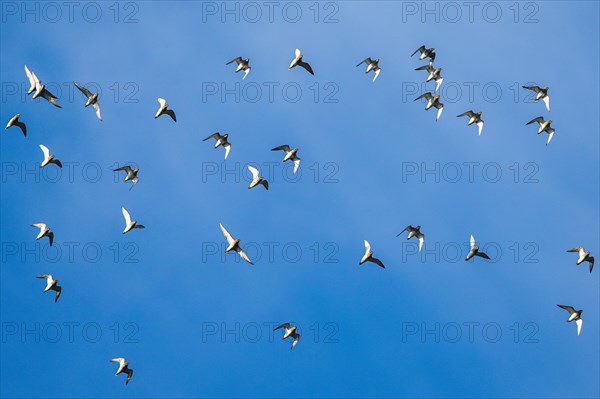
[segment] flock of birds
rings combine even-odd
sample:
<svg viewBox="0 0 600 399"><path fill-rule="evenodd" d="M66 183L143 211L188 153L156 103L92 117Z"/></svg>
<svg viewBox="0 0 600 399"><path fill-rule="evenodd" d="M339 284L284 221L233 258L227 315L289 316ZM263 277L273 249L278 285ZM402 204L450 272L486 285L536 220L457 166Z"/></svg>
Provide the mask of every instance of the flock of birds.
<svg viewBox="0 0 600 399"><path fill-rule="evenodd" d="M421 46L412 55L420 53L419 60L429 59L429 63L415 69L429 72L425 82L434 80L436 84L434 93L438 91L443 81L441 74L442 68L436 68L433 64L436 56L435 49ZM61 108L55 96L45 87L34 73L24 66L25 72L30 84L27 94L34 99L41 97L56 107ZM253 263L240 245L240 239L235 239L221 223L220 228L228 244L225 254L233 250L245 261L252 265ZM92 106L98 119L102 122L98 93L92 93L74 81L73 84L86 96L85 107ZM433 107L437 109L436 121L440 119L444 106L440 101L440 96L426 91L414 100L427 99L426 111ZM285 155L282 162L291 161L294 165L293 174L297 173L301 159L297 156L298 148L292 148L288 145L280 145L271 151L283 151ZM291 350L296 346L300 338L297 327L285 322L273 330L284 329L283 340L292 338ZM228 139L229 135L216 132L203 140L215 139L214 148L223 147L225 151L224 160L228 157L231 145ZM63 289L50 273L36 277L47 281L44 292L55 291L54 301L57 302ZM539 123L538 135L545 131L548 135L546 145L550 143L554 133L550 120L546 120L540 115L526 124ZM419 253L423 248L425 236L421 231L421 226L408 225L398 236L407 231L407 241L415 237L419 242ZM456 116L469 118L468 125L476 124L478 128L478 136L482 133L484 122L481 118L482 113L470 110ZM594 257L581 246L567 251L578 253L577 266L588 261L590 274L594 265ZM573 306L556 305L570 313L567 323L575 321L579 336L583 322L581 318L582 310L576 310ZM130 382L134 371L123 357L110 359L119 365L116 375L127 374L126 385ZM131 182L130 191L138 182L138 168L127 165L114 170L126 172L124 182ZM292 69L299 66L314 76L314 71L310 64L304 61L300 50L296 49L294 58L287 69ZM52 164L60 168L62 164L45 145L39 144L44 156L40 169ZM548 87L522 86L536 93L535 102L542 100L550 112ZM480 250L473 235L470 235L470 249L465 259L466 262L475 257L490 259L488 255ZM374 256L369 242L364 240L365 252L359 263L371 262L385 269L384 263ZM128 211L122 207L122 212L125 222L124 235L135 229L145 229L143 225L132 219ZM248 189L261 185L268 191L269 182L262 177L257 169L247 165L253 177ZM155 115L155 119L167 114L176 123L176 115L163 98L158 98L159 107ZM54 241L54 234L45 223L31 224L39 230L36 240L48 237L50 247ZM251 71L249 58L238 57L225 64L237 63L236 72L244 71L244 80ZM357 65L367 64L366 73L374 72L374 83L380 74L379 60L368 57ZM21 129L23 135L27 136L27 127L20 119L20 113L9 119L6 129L15 126Z"/></svg>

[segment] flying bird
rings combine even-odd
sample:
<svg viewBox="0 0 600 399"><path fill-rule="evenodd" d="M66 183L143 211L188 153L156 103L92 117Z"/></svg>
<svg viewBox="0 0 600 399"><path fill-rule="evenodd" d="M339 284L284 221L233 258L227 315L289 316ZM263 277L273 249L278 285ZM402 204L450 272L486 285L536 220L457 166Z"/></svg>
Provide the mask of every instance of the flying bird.
<svg viewBox="0 0 600 399"><path fill-rule="evenodd" d="M420 252L424 243L424 234L420 232L421 225L414 227L412 225L408 225L404 230L397 234L396 238L406 231L408 232L407 240L410 240L411 238L416 237L419 241L419 252Z"/></svg>
<svg viewBox="0 0 600 399"><path fill-rule="evenodd" d="M249 65L249 58L243 59L242 58L242 57L238 57L225 64L227 65L232 64L230 63L236 62L237 66L235 72L236 73L237 73L243 70L245 72L242 80L244 80L250 72L251 68Z"/></svg>
<svg viewBox="0 0 600 399"><path fill-rule="evenodd" d="M232 250L238 253L240 257L250 264L253 265L252 261L249 258L239 245L240 241L239 239L234 239L230 234L224 227L221 223L220 225L221 230L227 241L229 245L225 251L226 254Z"/></svg>
<svg viewBox="0 0 600 399"><path fill-rule="evenodd" d="M36 87L36 79L33 74L28 68L25 64L24 67L25 72L30 84L30 88L28 90L27 95L29 95L35 91Z"/></svg>
<svg viewBox="0 0 600 399"><path fill-rule="evenodd" d="M273 331L275 331L282 328L284 329L284 334L282 340L284 340L291 337L293 340L293 342L290 349L293 349L297 344L300 338L300 333L297 332L297 326L290 326L290 323L284 323L274 329Z"/></svg>
<svg viewBox="0 0 600 399"><path fill-rule="evenodd" d="M55 292L55 303L57 302L61 294L62 288L62 287L57 285L58 281L59 280L54 280L52 275L50 274L45 274L43 275L37 276L36 278L42 279L46 279L47 284L45 290L44 288L44 293L50 290L56 291Z"/></svg>
<svg viewBox="0 0 600 399"><path fill-rule="evenodd" d="M17 114L11 118L5 128L5 130L8 129L13 126L18 126L21 130L25 137L27 134L27 129L25 123L19 121L20 114Z"/></svg>
<svg viewBox="0 0 600 399"><path fill-rule="evenodd" d="M130 165L125 165L125 166L112 170L115 171L125 171L127 174L123 182L127 182L131 180L132 184L129 190L131 190L134 186L134 185L138 183L138 179L137 175L139 170L138 168L132 169Z"/></svg>
<svg viewBox="0 0 600 399"><path fill-rule="evenodd" d="M471 110L456 116L459 117L467 116L470 118L468 122L469 126L474 123L478 126L478 136L480 136L481 135L484 124L484 122L481 118L481 116L482 112L474 112Z"/></svg>
<svg viewBox="0 0 600 399"><path fill-rule="evenodd" d="M228 141L228 135L226 132L223 136L218 132L215 133L209 136L202 140L204 141L208 140L212 138L216 140L214 147L215 148L217 148L222 145L225 150L225 153L224 160L226 160L230 151L231 144Z"/></svg>
<svg viewBox="0 0 600 399"><path fill-rule="evenodd" d="M426 83L432 80L435 80L436 84L436 88L435 88L434 92L437 92L443 81L443 79L441 75L442 68L434 68L432 64L432 62L431 62L427 65L425 65L417 68L414 70L423 70L428 71L429 75L425 81Z"/></svg>
<svg viewBox="0 0 600 399"><path fill-rule="evenodd" d="M411 56L411 57L415 55L418 52L420 52L419 60L422 60L426 58L430 58L430 62L433 63L435 59L436 54L434 50L436 50L434 48L430 48L428 49L423 45L417 49Z"/></svg>
<svg viewBox="0 0 600 399"><path fill-rule="evenodd" d="M590 273L592 272L594 265L594 257L590 255L590 251L586 252L583 247L576 247L566 251L569 252L576 252L580 255L576 263L578 265L579 265L586 260L589 264L589 269Z"/></svg>
<svg viewBox="0 0 600 399"><path fill-rule="evenodd" d="M379 59L372 60L370 57L368 57L365 59L357 65L357 67L364 63L365 64L367 65L367 70L366 68L365 74L367 74L372 71L374 71L375 75L372 82L374 83L378 76L379 76L381 69L378 65L379 61Z"/></svg>
<svg viewBox="0 0 600 399"><path fill-rule="evenodd" d="M154 117L155 119L163 115L169 115L176 123L176 116L174 111L170 109L168 109L168 104L167 104L165 99L161 98L158 98L158 103L159 101L160 106Z"/></svg>
<svg viewBox="0 0 600 399"><path fill-rule="evenodd" d="M117 376L122 373L126 373L127 374L127 378L125 384L127 385L130 381L132 377L133 373L133 369L129 368L128 362L126 362L124 358L113 358L115 359L111 359L111 362L119 363L119 367L115 375L116 376Z"/></svg>
<svg viewBox="0 0 600 399"><path fill-rule="evenodd" d="M253 188L260 184L264 186L267 191L269 189L269 185L267 180L265 180L261 175L260 177L259 171L255 168L249 165L247 165L248 170L252 173L253 179L248 188L249 189Z"/></svg>
<svg viewBox="0 0 600 399"><path fill-rule="evenodd" d="M123 234L125 234L135 228L136 229L144 229L145 227L146 226L137 223L137 221L132 221L130 215L127 210L123 207L122 208L122 213L124 217L126 224Z"/></svg>
<svg viewBox="0 0 600 399"><path fill-rule="evenodd" d="M386 268L385 267L381 260L372 256L373 252L371 251L371 247L368 241L364 240L365 249L365 253L361 260L360 259L359 265L361 265L368 261L376 264L382 268Z"/></svg>
<svg viewBox="0 0 600 399"><path fill-rule="evenodd" d="M62 168L62 163L57 159L56 159L54 155L50 155L50 153L49 149L45 146L41 144L39 146L43 152L44 156L44 159L40 165L40 169L46 166L50 163L52 163L56 165L61 168Z"/></svg>
<svg viewBox="0 0 600 399"><path fill-rule="evenodd" d="M32 88L34 88L35 92L31 99L35 99L41 97L45 99L58 108L62 108L56 101L57 97L53 95L50 91L45 88L45 85L42 85L40 81L37 77L34 72L30 72L29 70L25 65L25 71L32 87L28 91L28 95L33 92Z"/></svg>
<svg viewBox="0 0 600 399"><path fill-rule="evenodd" d="M98 93L92 93L84 87L80 86L77 82L73 82L76 87L86 96L87 100L85 106L86 108L90 105L92 105L95 110L96 115L99 120L102 121L102 119L100 111L100 107L98 101Z"/></svg>
<svg viewBox="0 0 600 399"><path fill-rule="evenodd" d="M282 145L272 149L272 151L276 151L280 150L284 151L286 155L285 156L282 162L285 162L291 159L294 164L293 174L294 173L295 175L299 167L301 159L297 156L298 148L291 149L289 145Z"/></svg>
<svg viewBox="0 0 600 399"><path fill-rule="evenodd" d="M426 92L420 96L415 99L414 101L424 98L428 100L425 110L429 110L430 108L434 107L438 110L436 118L436 122L438 121L441 115L443 110L444 104L440 102L439 101L440 96L438 95L433 96L430 92Z"/></svg>
<svg viewBox="0 0 600 399"><path fill-rule="evenodd" d="M545 104L548 112L550 112L550 98L548 94L548 92L549 88L547 87L541 88L537 86L521 86L525 89L530 90L536 93L535 100L533 101L537 102L541 99Z"/></svg>
<svg viewBox="0 0 600 399"><path fill-rule="evenodd" d="M307 63L303 61L302 62L303 55L302 55L300 50L296 48L295 53L295 57L292 61L288 69L289 70L297 66L299 66L307 70L310 74L314 75L314 73L312 67Z"/></svg>
<svg viewBox="0 0 600 399"><path fill-rule="evenodd" d="M50 231L46 224L42 223L36 223L38 224L33 224L30 226L38 228L41 230L36 238L36 240L38 240L44 237L48 237L50 246L52 246L54 238L54 233Z"/></svg>
<svg viewBox="0 0 600 399"><path fill-rule="evenodd" d="M471 260L474 256L478 256L485 259L490 259L490 258L486 253L479 251L479 247L476 245L474 236L472 234L470 237L470 250L465 260L466 261Z"/></svg>
<svg viewBox="0 0 600 399"><path fill-rule="evenodd" d="M534 119L527 123L527 125L534 123L538 123L539 124L538 135L542 133L542 132L546 132L548 134L548 138L546 144L547 146L550 142L555 132L555 129L551 127L552 120L546 120L541 116Z"/></svg>
<svg viewBox="0 0 600 399"><path fill-rule="evenodd" d="M569 312L570 315L566 322L570 322L575 321L577 326L577 333L579 337L581 330L583 322L581 318L581 313L582 315L583 310L575 310L572 306L568 306L562 305L557 304L557 306Z"/></svg>

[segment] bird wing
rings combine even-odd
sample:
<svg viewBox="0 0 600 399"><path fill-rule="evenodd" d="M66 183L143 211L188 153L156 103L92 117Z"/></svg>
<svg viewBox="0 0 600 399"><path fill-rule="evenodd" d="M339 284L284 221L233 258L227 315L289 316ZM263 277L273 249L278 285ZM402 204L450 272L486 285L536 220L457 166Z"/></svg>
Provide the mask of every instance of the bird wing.
<svg viewBox="0 0 600 399"><path fill-rule="evenodd" d="M48 148L45 146L41 144L39 146L43 152L45 160L46 159L50 157L50 153Z"/></svg>
<svg viewBox="0 0 600 399"><path fill-rule="evenodd" d="M426 92L421 95L422 96L417 97L414 101L416 101L422 98L429 100L433 97L431 93L430 92Z"/></svg>
<svg viewBox="0 0 600 399"><path fill-rule="evenodd" d="M240 257L250 264L253 265L253 263L239 245L238 245L235 250L239 255Z"/></svg>
<svg viewBox="0 0 600 399"><path fill-rule="evenodd" d="M483 120L476 123L476 124L478 127L478 136L481 136L482 131L484 124Z"/></svg>
<svg viewBox="0 0 600 399"><path fill-rule="evenodd" d="M126 171L128 174L132 172L132 170L130 166L129 165L125 165L125 166L118 168L112 171Z"/></svg>
<svg viewBox="0 0 600 399"><path fill-rule="evenodd" d="M415 71L420 70L425 70L430 73L433 71L433 67L432 69L431 65L423 65L423 66L416 68Z"/></svg>
<svg viewBox="0 0 600 399"><path fill-rule="evenodd" d="M541 91L540 87L536 86L521 86L525 89L531 90L537 93Z"/></svg>
<svg viewBox="0 0 600 399"><path fill-rule="evenodd" d="M232 60L225 64L228 65L232 63L235 62L238 64L240 64L242 62L242 58L240 57L238 57Z"/></svg>
<svg viewBox="0 0 600 399"><path fill-rule="evenodd" d="M301 159L297 157L296 156L293 160L294 166L293 172L295 175L300 165Z"/></svg>
<svg viewBox="0 0 600 399"><path fill-rule="evenodd" d="M382 261L377 258L371 257L369 260L373 263L374 263L381 267L385 269L385 267Z"/></svg>
<svg viewBox="0 0 600 399"><path fill-rule="evenodd" d="M381 70L381 68L377 68L375 71L375 75L373 79L373 84L379 75Z"/></svg>
<svg viewBox="0 0 600 399"><path fill-rule="evenodd" d="M243 76L242 80L244 80L246 78L249 73L251 69L252 68L249 67L245 68L244 78Z"/></svg>
<svg viewBox="0 0 600 399"><path fill-rule="evenodd" d="M223 146L225 149L225 153L224 160L226 160L229 154L231 146L229 143L225 143L227 144L223 144Z"/></svg>
<svg viewBox="0 0 600 399"><path fill-rule="evenodd" d="M168 115L176 122L176 116L174 111L170 109L167 109L163 112Z"/></svg>
<svg viewBox="0 0 600 399"><path fill-rule="evenodd" d="M555 132L555 130L553 129L549 130L548 131L548 138L546 144L547 145L549 144L552 139Z"/></svg>
<svg viewBox="0 0 600 399"><path fill-rule="evenodd" d="M301 58L302 56L300 49L297 48L295 51L295 54L296 58Z"/></svg>
<svg viewBox="0 0 600 399"><path fill-rule="evenodd" d="M443 104L438 102L434 105L438 110L436 117L436 122L440 118L443 111Z"/></svg>
<svg viewBox="0 0 600 399"><path fill-rule="evenodd" d="M578 253L583 251L583 248L581 247L575 247L577 248L573 248L566 251L569 252L578 252Z"/></svg>
<svg viewBox="0 0 600 399"><path fill-rule="evenodd" d="M212 138L216 139L217 140L221 137L219 133L220 132L216 132L202 140L204 141L208 140Z"/></svg>
<svg viewBox="0 0 600 399"><path fill-rule="evenodd" d="M284 323L274 329L273 331L275 331L279 329L283 328L287 329L290 328L290 323Z"/></svg>
<svg viewBox="0 0 600 399"><path fill-rule="evenodd" d="M592 272L594 265L595 260L594 257L588 256L587 260L589 263L589 269L590 273Z"/></svg>
<svg viewBox="0 0 600 399"><path fill-rule="evenodd" d="M475 239L473 235L471 235L470 238L470 246L472 249L475 245Z"/></svg>
<svg viewBox="0 0 600 399"><path fill-rule="evenodd" d="M312 68L308 63L301 61L299 61L298 64L300 66L307 70L311 75L314 75L314 72Z"/></svg>
<svg viewBox="0 0 600 399"><path fill-rule="evenodd" d="M220 224L220 226L221 230L227 241L230 244L235 241L228 231L226 230L222 224Z"/></svg>
<svg viewBox="0 0 600 399"><path fill-rule="evenodd" d="M129 225L131 222L131 218L129 213L123 206L122 208L122 213L125 219L126 223L126 225Z"/></svg>
<svg viewBox="0 0 600 399"><path fill-rule="evenodd" d="M579 337L581 330L583 322L584 321L580 318L576 320L577 327L577 331Z"/></svg>
<svg viewBox="0 0 600 399"><path fill-rule="evenodd" d="M159 103L161 107L163 107L167 105L166 102L166 100L162 98L158 98L157 100Z"/></svg>
<svg viewBox="0 0 600 399"><path fill-rule="evenodd" d="M461 117L466 116L473 117L474 115L473 111L472 110L468 110L470 111L467 111L459 115L457 115L457 117Z"/></svg>
<svg viewBox="0 0 600 399"><path fill-rule="evenodd" d="M538 117L533 119L526 124L528 125L533 123L537 123L540 124L544 122L544 118L541 116Z"/></svg>
<svg viewBox="0 0 600 399"><path fill-rule="evenodd" d="M560 305L558 304L557 306L567 311L571 314L575 313L575 309L571 306Z"/></svg>
<svg viewBox="0 0 600 399"><path fill-rule="evenodd" d="M77 82L73 82L76 87L88 98L92 97L93 95L91 92L84 87L80 86Z"/></svg>
<svg viewBox="0 0 600 399"><path fill-rule="evenodd" d="M421 251L424 241L424 234L419 234L421 235L417 235L417 237L419 240L419 251Z"/></svg>
<svg viewBox="0 0 600 399"><path fill-rule="evenodd" d="M28 89L28 94L30 94L35 89L36 85L36 80L34 76L30 71L26 65L24 65L24 69L28 79L31 86L29 90Z"/></svg>
<svg viewBox="0 0 600 399"><path fill-rule="evenodd" d="M418 52L422 52L426 50L425 45L423 45L416 50L414 52L411 56L411 57L413 56Z"/></svg>
<svg viewBox="0 0 600 399"><path fill-rule="evenodd" d="M289 145L283 145L276 147L271 150L273 151L282 150L286 152L289 151L290 151L290 149Z"/></svg>
<svg viewBox="0 0 600 399"><path fill-rule="evenodd" d="M41 230L45 229L46 228L46 224L42 223L35 223L37 224L32 224L31 226L39 228Z"/></svg>
<svg viewBox="0 0 600 399"><path fill-rule="evenodd" d="M253 183L257 181L259 178L259 171L255 168L249 165L247 165L248 171L249 169L252 174L253 178Z"/></svg>
<svg viewBox="0 0 600 399"><path fill-rule="evenodd" d="M542 99L544 102L546 106L548 112L550 112L550 97L547 95L542 98Z"/></svg>
<svg viewBox="0 0 600 399"><path fill-rule="evenodd" d="M490 259L490 258L486 253L482 252L480 252L478 251L475 255L485 259Z"/></svg>
<svg viewBox="0 0 600 399"><path fill-rule="evenodd" d="M100 103L96 102L93 104L94 110L95 108L96 115L101 122L102 120L101 113L99 104Z"/></svg>
<svg viewBox="0 0 600 399"><path fill-rule="evenodd" d="M358 64L357 63L357 67L364 63L368 65L372 63L372 61L370 57L368 57L362 61Z"/></svg>

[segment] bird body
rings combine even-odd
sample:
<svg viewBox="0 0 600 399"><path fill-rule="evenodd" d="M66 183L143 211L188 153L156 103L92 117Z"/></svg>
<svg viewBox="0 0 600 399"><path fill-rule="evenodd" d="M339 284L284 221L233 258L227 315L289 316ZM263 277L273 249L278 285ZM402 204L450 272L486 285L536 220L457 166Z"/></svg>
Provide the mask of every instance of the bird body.
<svg viewBox="0 0 600 399"><path fill-rule="evenodd" d="M36 278L42 279L46 279L46 283L47 283L46 287L43 292L47 292L51 290L55 291L55 303L57 302L60 296L63 288L57 285L58 281L59 280L54 280L52 275L50 274L45 274L43 275L37 276Z"/></svg>
<svg viewBox="0 0 600 399"><path fill-rule="evenodd" d="M282 162L287 162L285 161L291 160L294 164L293 174L294 173L295 175L299 167L301 159L297 156L298 148L291 149L290 145L285 144L287 145L283 145L273 148L272 151L276 151L281 150L285 152L285 154L284 158Z"/></svg>
<svg viewBox="0 0 600 399"><path fill-rule="evenodd" d="M290 70L295 67L299 66L303 68L309 72L310 74L314 75L314 72L311 66L307 63L302 60L303 56L300 50L296 48L295 53L295 57L288 68Z"/></svg>
<svg viewBox="0 0 600 399"><path fill-rule="evenodd" d="M284 323L274 329L273 331L275 331L282 328L284 329L284 334L282 340L284 340L291 337L293 340L293 342L290 349L293 349L297 344L300 338L300 333L297 332L297 326L291 326L290 323Z"/></svg>

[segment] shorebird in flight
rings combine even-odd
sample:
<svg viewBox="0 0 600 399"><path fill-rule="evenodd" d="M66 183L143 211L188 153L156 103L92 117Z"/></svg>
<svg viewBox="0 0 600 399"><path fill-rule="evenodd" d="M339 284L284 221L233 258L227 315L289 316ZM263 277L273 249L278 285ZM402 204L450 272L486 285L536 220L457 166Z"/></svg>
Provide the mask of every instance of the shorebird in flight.
<svg viewBox="0 0 600 399"><path fill-rule="evenodd" d="M289 70L297 66L299 66L303 68L309 72L310 74L314 75L314 72L311 66L307 63L303 61L302 62L303 55L302 55L300 50L296 48L295 53L295 57L288 68Z"/></svg>
<svg viewBox="0 0 600 399"><path fill-rule="evenodd" d="M90 105L92 105L95 111L97 118L101 121L103 120L102 119L100 111L100 107L98 101L98 93L92 93L84 87L80 86L77 82L73 82L76 87L86 96L87 100L85 106L86 108Z"/></svg>
<svg viewBox="0 0 600 399"><path fill-rule="evenodd" d="M566 251L569 252L574 252L578 253L579 257L576 263L578 265L579 265L586 260L589 264L589 272L591 273L593 269L594 265L594 260L595 260L593 256L590 256L590 252L588 251L586 252L583 247L577 247Z"/></svg>
<svg viewBox="0 0 600 399"><path fill-rule="evenodd" d="M62 163L57 159L56 159L54 155L50 155L50 153L49 149L45 146L41 144L39 146L41 150L42 150L44 155L44 159L40 165L40 169L46 166L51 163L57 165L58 167L62 168Z"/></svg>
<svg viewBox="0 0 600 399"><path fill-rule="evenodd" d="M214 147L215 148L217 148L222 145L225 150L225 153L224 160L226 160L230 151L231 145L228 141L228 134L226 133L222 135L218 132L215 133L202 140L206 141L212 138L216 140Z"/></svg>
<svg viewBox="0 0 600 399"><path fill-rule="evenodd" d="M55 303L57 302L61 294L62 288L62 287L57 285L58 281L59 280L54 280L52 275L50 274L45 274L43 275L38 276L35 278L42 279L46 279L47 284L45 290L44 288L44 293L50 290L56 291L55 292Z"/></svg>
<svg viewBox="0 0 600 399"><path fill-rule="evenodd" d="M297 332L297 326L291 326L290 323L284 323L274 329L273 331L275 331L282 328L284 329L284 334L282 340L284 340L291 337L293 340L293 342L290 349L293 349L297 344L300 338L300 333Z"/></svg>
<svg viewBox="0 0 600 399"><path fill-rule="evenodd" d="M234 239L230 234L224 227L221 223L220 225L221 230L227 241L229 245L225 251L226 254L232 250L238 253L241 258L250 264L253 265L252 261L249 258L239 245L240 241L239 239Z"/></svg>
<svg viewBox="0 0 600 399"><path fill-rule="evenodd" d="M477 256L486 259L490 259L490 257L485 253L480 251L478 246L476 244L475 239L473 235L471 235L470 238L470 250L465 260L466 261L470 260L471 259L475 256Z"/></svg>
<svg viewBox="0 0 600 399"><path fill-rule="evenodd" d="M24 135L25 137L27 134L27 129L25 123L19 121L20 114L17 114L11 118L5 128L5 130L11 128L9 127L15 126L19 127Z"/></svg>
<svg viewBox="0 0 600 399"><path fill-rule="evenodd" d="M155 115L155 119L163 115L167 115L170 116L176 123L176 116L174 111L168 108L168 104L167 104L165 99L161 98L158 98L157 102L158 101L160 105Z"/></svg>
<svg viewBox="0 0 600 399"><path fill-rule="evenodd" d="M111 359L111 362L119 363L119 367L115 375L116 376L117 376L122 373L128 374L125 382L126 386L130 381L132 377L133 373L133 369L129 368L128 362L126 362L124 358L113 358L115 359Z"/></svg>
<svg viewBox="0 0 600 399"><path fill-rule="evenodd" d="M232 64L230 63L236 62L237 66L235 72L236 73L237 73L243 70L244 71L244 75L242 79L243 80L246 78L252 68L249 65L249 58L243 59L241 58L243 57L238 57L225 64L227 65Z"/></svg>
<svg viewBox="0 0 600 399"><path fill-rule="evenodd" d="M373 252L371 251L371 247L368 241L364 240L365 249L365 253L359 263L359 265L361 265L368 261L376 264L382 268L386 268L385 267L381 260L372 256Z"/></svg>
<svg viewBox="0 0 600 399"><path fill-rule="evenodd" d="M470 118L468 122L469 126L474 123L478 126L478 136L480 136L481 135L484 124L484 122L481 118L481 116L482 112L474 112L471 110L456 116L459 117L467 116Z"/></svg>
<svg viewBox="0 0 600 399"><path fill-rule="evenodd" d="M137 221L132 221L129 213L123 206L122 208L122 213L125 220L126 225L124 230L122 234L125 234L133 229L144 229L145 227L146 226L137 223Z"/></svg>
<svg viewBox="0 0 600 399"><path fill-rule="evenodd" d="M570 322L575 321L577 326L577 333L579 337L581 330L583 322L581 318L581 313L582 315L583 310L575 310L572 306L558 305L557 303L557 306L569 312L570 315L566 322Z"/></svg>
<svg viewBox="0 0 600 399"><path fill-rule="evenodd" d="M435 59L436 54L434 50L436 49L432 48L427 49L424 45L415 50L415 51L411 56L411 57L415 55L418 52L420 52L419 60L422 60L426 58L430 58L430 62L433 63Z"/></svg>
<svg viewBox="0 0 600 399"><path fill-rule="evenodd" d="M444 107L443 103L439 102L440 96L438 95L433 96L430 92L426 92L420 96L415 99L414 101L424 98L428 100L425 110L429 110L430 108L434 107L438 110L436 118L436 122L438 121L442 113Z"/></svg>
<svg viewBox="0 0 600 399"><path fill-rule="evenodd" d="M537 86L521 86L525 89L530 90L536 93L535 100L533 101L538 102L541 98L544 103L545 103L547 111L550 112L550 98L548 94L548 92L549 88L547 87L541 88Z"/></svg>
<svg viewBox="0 0 600 399"><path fill-rule="evenodd" d="M25 64L25 71L31 86L28 91L28 95L35 91L34 95L31 97L34 99L41 97L45 99L58 108L62 108L56 101L57 97L53 95L50 91L45 88L45 85L42 85L40 81L35 74L28 69Z"/></svg>
<svg viewBox="0 0 600 399"><path fill-rule="evenodd" d="M54 238L54 233L50 231L46 224L42 223L36 223L38 224L33 224L30 226L38 228L41 230L36 238L36 240L38 240L44 237L48 237L50 246L52 246Z"/></svg>
<svg viewBox="0 0 600 399"><path fill-rule="evenodd" d="M409 240L414 237L416 237L419 241L419 252L420 252L423 246L424 242L424 234L420 232L421 225L414 227L410 225L403 230L399 233L398 233L396 237L400 236L400 235L406 231L408 232L407 240Z"/></svg>
<svg viewBox="0 0 600 399"><path fill-rule="evenodd" d="M269 185L267 180L265 180L261 175L260 177L259 171L255 168L249 165L247 165L248 170L252 173L253 179L248 188L249 189L253 188L260 184L264 186L267 191L269 189Z"/></svg>
<svg viewBox="0 0 600 399"><path fill-rule="evenodd" d="M301 159L297 156L298 148L291 149L289 145L282 145L272 149L272 151L276 151L280 150L284 151L286 155L285 156L282 162L286 162L286 161L290 160L292 161L294 165L293 174L297 174L296 173L299 167Z"/></svg>
<svg viewBox="0 0 600 399"><path fill-rule="evenodd" d="M130 165L126 165L124 166L113 170L114 172L119 171L125 171L127 174L123 182L127 182L131 180L132 184L129 190L131 190L134 186L134 185L138 183L138 179L137 175L139 170L138 168L132 169Z"/></svg>
<svg viewBox="0 0 600 399"><path fill-rule="evenodd" d="M538 123L539 124L538 135L542 133L542 132L546 132L548 134L548 138L546 144L547 145L549 144L552 139L555 132L555 129L551 127L552 120L546 120L541 116L540 116L528 122L527 125L534 123Z"/></svg>
<svg viewBox="0 0 600 399"><path fill-rule="evenodd" d="M365 74L367 74L372 71L374 71L375 75L372 81L374 83L378 76L379 76L381 69L378 65L378 64L380 60L378 59L373 60L369 57L365 59L357 65L357 67L364 63L365 64L367 65L367 70L366 68Z"/></svg>
<svg viewBox="0 0 600 399"><path fill-rule="evenodd" d="M432 64L432 62L431 62L427 65L425 65L417 68L414 70L423 70L428 71L429 75L425 81L426 83L432 80L436 81L436 86L434 92L437 92L443 81L443 79L441 75L442 68L434 68Z"/></svg>

